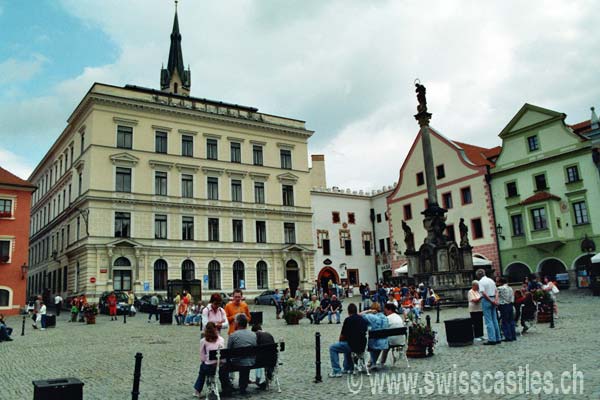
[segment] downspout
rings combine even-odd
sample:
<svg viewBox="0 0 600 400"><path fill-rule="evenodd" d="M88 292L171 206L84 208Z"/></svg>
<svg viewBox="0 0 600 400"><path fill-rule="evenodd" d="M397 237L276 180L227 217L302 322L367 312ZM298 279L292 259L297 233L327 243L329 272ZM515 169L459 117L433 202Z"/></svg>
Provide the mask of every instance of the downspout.
<svg viewBox="0 0 600 400"><path fill-rule="evenodd" d="M370 219L372 224L373 238L373 256L375 261L376 279L376 284L380 283L379 282L379 278L377 262L377 241L375 227L375 212L374 208L370 208Z"/></svg>
<svg viewBox="0 0 600 400"><path fill-rule="evenodd" d="M496 244L498 256L499 268L499 273L502 277L503 266L502 265L502 261L499 242L500 239L496 230L496 221L494 201L492 194L491 185L491 179L490 168L488 164L486 167L486 174L485 178L487 184L488 194L490 198L490 202L492 207L493 225L492 227L494 235L496 239Z"/></svg>

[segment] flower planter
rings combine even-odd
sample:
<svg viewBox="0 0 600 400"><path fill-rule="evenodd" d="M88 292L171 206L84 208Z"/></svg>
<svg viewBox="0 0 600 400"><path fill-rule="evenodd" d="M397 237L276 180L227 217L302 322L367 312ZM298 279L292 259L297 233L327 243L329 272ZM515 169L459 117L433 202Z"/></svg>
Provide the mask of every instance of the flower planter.
<svg viewBox="0 0 600 400"><path fill-rule="evenodd" d="M552 316L552 312L544 312L538 311L537 318L537 322L540 323L550 323L551 321Z"/></svg>
<svg viewBox="0 0 600 400"><path fill-rule="evenodd" d="M414 344L409 344L407 348L406 355L407 357L412 358L425 358L427 355L426 351L426 347Z"/></svg>
<svg viewBox="0 0 600 400"><path fill-rule="evenodd" d="M286 323L289 325L299 325L299 323L300 319L298 318L292 318L294 319L290 319L286 320Z"/></svg>
<svg viewBox="0 0 600 400"><path fill-rule="evenodd" d="M95 324L96 322L96 316L94 315L92 316L86 316L86 324Z"/></svg>

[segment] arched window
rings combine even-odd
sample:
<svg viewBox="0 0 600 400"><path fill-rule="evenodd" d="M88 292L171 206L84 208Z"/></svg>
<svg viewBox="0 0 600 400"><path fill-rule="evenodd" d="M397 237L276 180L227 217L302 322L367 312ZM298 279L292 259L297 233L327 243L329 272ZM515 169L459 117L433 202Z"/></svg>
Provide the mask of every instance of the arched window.
<svg viewBox="0 0 600 400"><path fill-rule="evenodd" d="M166 260L160 259L155 261L154 266L154 290L167 290L168 270L168 266Z"/></svg>
<svg viewBox="0 0 600 400"><path fill-rule="evenodd" d="M121 290L126 291L131 290L131 269L113 269L113 286L114 290ZM131 267L131 263L126 257L120 257L114 261L114 268L124 268ZM52 281L54 282L54 278Z"/></svg>
<svg viewBox="0 0 600 400"><path fill-rule="evenodd" d="M220 281L221 283L220 269L220 265L218 261L214 260L209 262L208 269L209 280L208 285L208 290L220 290L221 288Z"/></svg>
<svg viewBox="0 0 600 400"><path fill-rule="evenodd" d="M244 265L242 261L238 260L234 262L233 267L233 288L236 289L241 288L239 289L244 289L245 287L245 276Z"/></svg>
<svg viewBox="0 0 600 400"><path fill-rule="evenodd" d="M10 293L9 291L4 289L0 289L0 307L8 307L9 305Z"/></svg>
<svg viewBox="0 0 600 400"><path fill-rule="evenodd" d="M185 260L182 264L182 279L185 280L191 280L195 279L195 267L193 261L189 260Z"/></svg>
<svg viewBox="0 0 600 400"><path fill-rule="evenodd" d="M256 267L257 279L257 288L260 289L267 289L268 287L268 268L266 262L265 262L261 260L257 263Z"/></svg>
<svg viewBox="0 0 600 400"><path fill-rule="evenodd" d="M127 258L123 257L118 257L120 258L116 259L113 265L116 267L124 267L131 266L131 264L129 260Z"/></svg>

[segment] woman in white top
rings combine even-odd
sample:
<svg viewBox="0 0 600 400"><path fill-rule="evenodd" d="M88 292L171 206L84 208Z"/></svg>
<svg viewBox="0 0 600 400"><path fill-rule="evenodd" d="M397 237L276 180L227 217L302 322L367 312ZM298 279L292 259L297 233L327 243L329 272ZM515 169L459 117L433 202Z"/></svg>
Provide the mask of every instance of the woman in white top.
<svg viewBox="0 0 600 400"><path fill-rule="evenodd" d="M542 287L542 290L547 291L550 295L552 299L553 303L553 306L554 318L558 318L558 311L556 299L556 295L559 291L559 290L555 283L552 281L546 276L545 278L544 276L544 283Z"/></svg>
<svg viewBox="0 0 600 400"><path fill-rule="evenodd" d="M396 307L397 310L398 306L398 301L395 299L393 294L391 294L388 296L388 300L387 303L392 304Z"/></svg>
<svg viewBox="0 0 600 400"><path fill-rule="evenodd" d="M479 283L476 279L472 283L472 289L468 293L468 308L470 315L473 327L474 336L476 340L481 341L483 338L483 313L481 303L481 295L479 291Z"/></svg>

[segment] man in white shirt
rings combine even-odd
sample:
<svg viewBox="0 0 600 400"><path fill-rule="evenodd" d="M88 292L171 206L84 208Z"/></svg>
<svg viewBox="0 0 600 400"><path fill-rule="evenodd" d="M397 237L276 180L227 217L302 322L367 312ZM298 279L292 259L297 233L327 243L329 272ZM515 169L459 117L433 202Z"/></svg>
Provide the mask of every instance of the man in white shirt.
<svg viewBox="0 0 600 400"><path fill-rule="evenodd" d="M400 328L405 326L404 320L401 315L396 312L397 308L393 303L386 303L384 307L384 313L388 319L388 323L389 329L394 328ZM390 347L399 346L405 346L405 339L406 339L404 335L400 335L398 336L392 336L388 337L388 342ZM387 357L390 350L389 348L382 351L379 368L380 367L386 364Z"/></svg>
<svg viewBox="0 0 600 400"><path fill-rule="evenodd" d="M500 335L500 331L498 323L496 309L498 305L498 300L496 284L493 280L485 276L485 271L479 268L476 272L476 276L479 280L479 288L482 298L482 306L486 328L488 336L488 341L483 345L495 345L501 343Z"/></svg>
<svg viewBox="0 0 600 400"><path fill-rule="evenodd" d="M62 307L63 302L63 298L58 294L57 294L54 299L55 308L57 317L60 316L60 312Z"/></svg>
<svg viewBox="0 0 600 400"><path fill-rule="evenodd" d="M47 314L47 309L45 303L43 302L40 303L40 308L39 312L41 324L41 330L44 331L46 330L46 321L47 317L46 312Z"/></svg>

